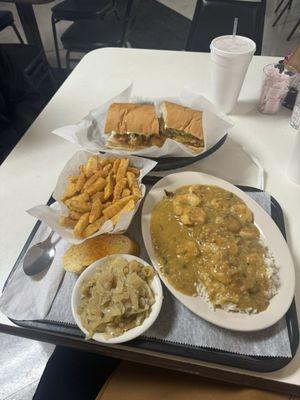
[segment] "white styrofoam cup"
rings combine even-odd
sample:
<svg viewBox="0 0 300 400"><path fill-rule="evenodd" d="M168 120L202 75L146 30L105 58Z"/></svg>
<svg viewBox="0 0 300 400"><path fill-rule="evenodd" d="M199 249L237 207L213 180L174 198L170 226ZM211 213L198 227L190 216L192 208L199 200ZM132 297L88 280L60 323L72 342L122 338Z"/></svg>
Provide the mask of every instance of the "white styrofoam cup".
<svg viewBox="0 0 300 400"><path fill-rule="evenodd" d="M256 48L255 42L248 38L241 36L226 35L215 38L211 43L210 47L211 51L212 71L212 100L223 112L230 113L233 109L237 102L247 70Z"/></svg>

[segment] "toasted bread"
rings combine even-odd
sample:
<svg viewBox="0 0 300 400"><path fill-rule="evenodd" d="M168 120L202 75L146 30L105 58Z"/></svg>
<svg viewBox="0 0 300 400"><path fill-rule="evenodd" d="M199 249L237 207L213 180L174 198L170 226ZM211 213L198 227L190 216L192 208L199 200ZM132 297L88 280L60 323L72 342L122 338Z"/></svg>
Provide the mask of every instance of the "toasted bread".
<svg viewBox="0 0 300 400"><path fill-rule="evenodd" d="M137 243L124 235L118 234L105 234L87 240L78 245L72 245L65 253L62 259L63 266L66 271L78 274L86 270L84 269L97 260L108 255L117 254L130 254L138 256L139 254L139 247Z"/></svg>

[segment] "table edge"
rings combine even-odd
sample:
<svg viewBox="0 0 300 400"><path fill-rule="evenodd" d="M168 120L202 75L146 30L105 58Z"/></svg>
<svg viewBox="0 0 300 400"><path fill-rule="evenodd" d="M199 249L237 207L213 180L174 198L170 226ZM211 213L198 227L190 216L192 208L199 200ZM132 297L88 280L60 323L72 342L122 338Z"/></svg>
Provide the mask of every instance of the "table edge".
<svg viewBox="0 0 300 400"><path fill-rule="evenodd" d="M288 383L280 382L273 380L249 375L244 373L228 371L210 366L205 365L205 362L191 364L191 360L177 356L170 360L165 359L161 354L153 351L141 352L136 348L134 352L131 348L126 350L126 346L117 346L99 345L95 346L93 342L89 342L82 338L75 338L65 334L55 333L49 333L36 329L19 327L0 324L0 332L30 339L78 349L115 358L168 369L199 375L210 379L262 389L285 394L299 396L300 394L300 386Z"/></svg>

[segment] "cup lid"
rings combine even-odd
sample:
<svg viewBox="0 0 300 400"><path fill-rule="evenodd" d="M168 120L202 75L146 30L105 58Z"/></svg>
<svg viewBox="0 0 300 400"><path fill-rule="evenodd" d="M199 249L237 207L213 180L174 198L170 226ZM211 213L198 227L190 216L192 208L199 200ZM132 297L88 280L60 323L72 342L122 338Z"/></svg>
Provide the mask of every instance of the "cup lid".
<svg viewBox="0 0 300 400"><path fill-rule="evenodd" d="M222 56L230 57L234 57L245 54L254 53L256 49L256 45L254 41L246 37L237 35L236 36L230 35L223 35L225 36L220 36L212 40L210 46L210 50L215 53Z"/></svg>

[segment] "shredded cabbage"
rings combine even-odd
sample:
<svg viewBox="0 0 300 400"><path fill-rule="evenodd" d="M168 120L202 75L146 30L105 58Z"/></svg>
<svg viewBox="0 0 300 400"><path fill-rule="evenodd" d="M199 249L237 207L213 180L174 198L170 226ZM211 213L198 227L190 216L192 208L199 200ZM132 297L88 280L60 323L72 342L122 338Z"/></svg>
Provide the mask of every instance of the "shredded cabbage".
<svg viewBox="0 0 300 400"><path fill-rule="evenodd" d="M142 324L151 312L151 308L155 301L154 295L150 286L149 286L155 274L153 268L149 266L145 266L136 261L127 262L123 257L117 257L98 267L94 274L88 279L83 282L80 289L81 298L81 302L78 309L82 324L88 332L87 338L92 337L94 333L98 332L103 334L107 338L119 336L126 331Z"/></svg>

